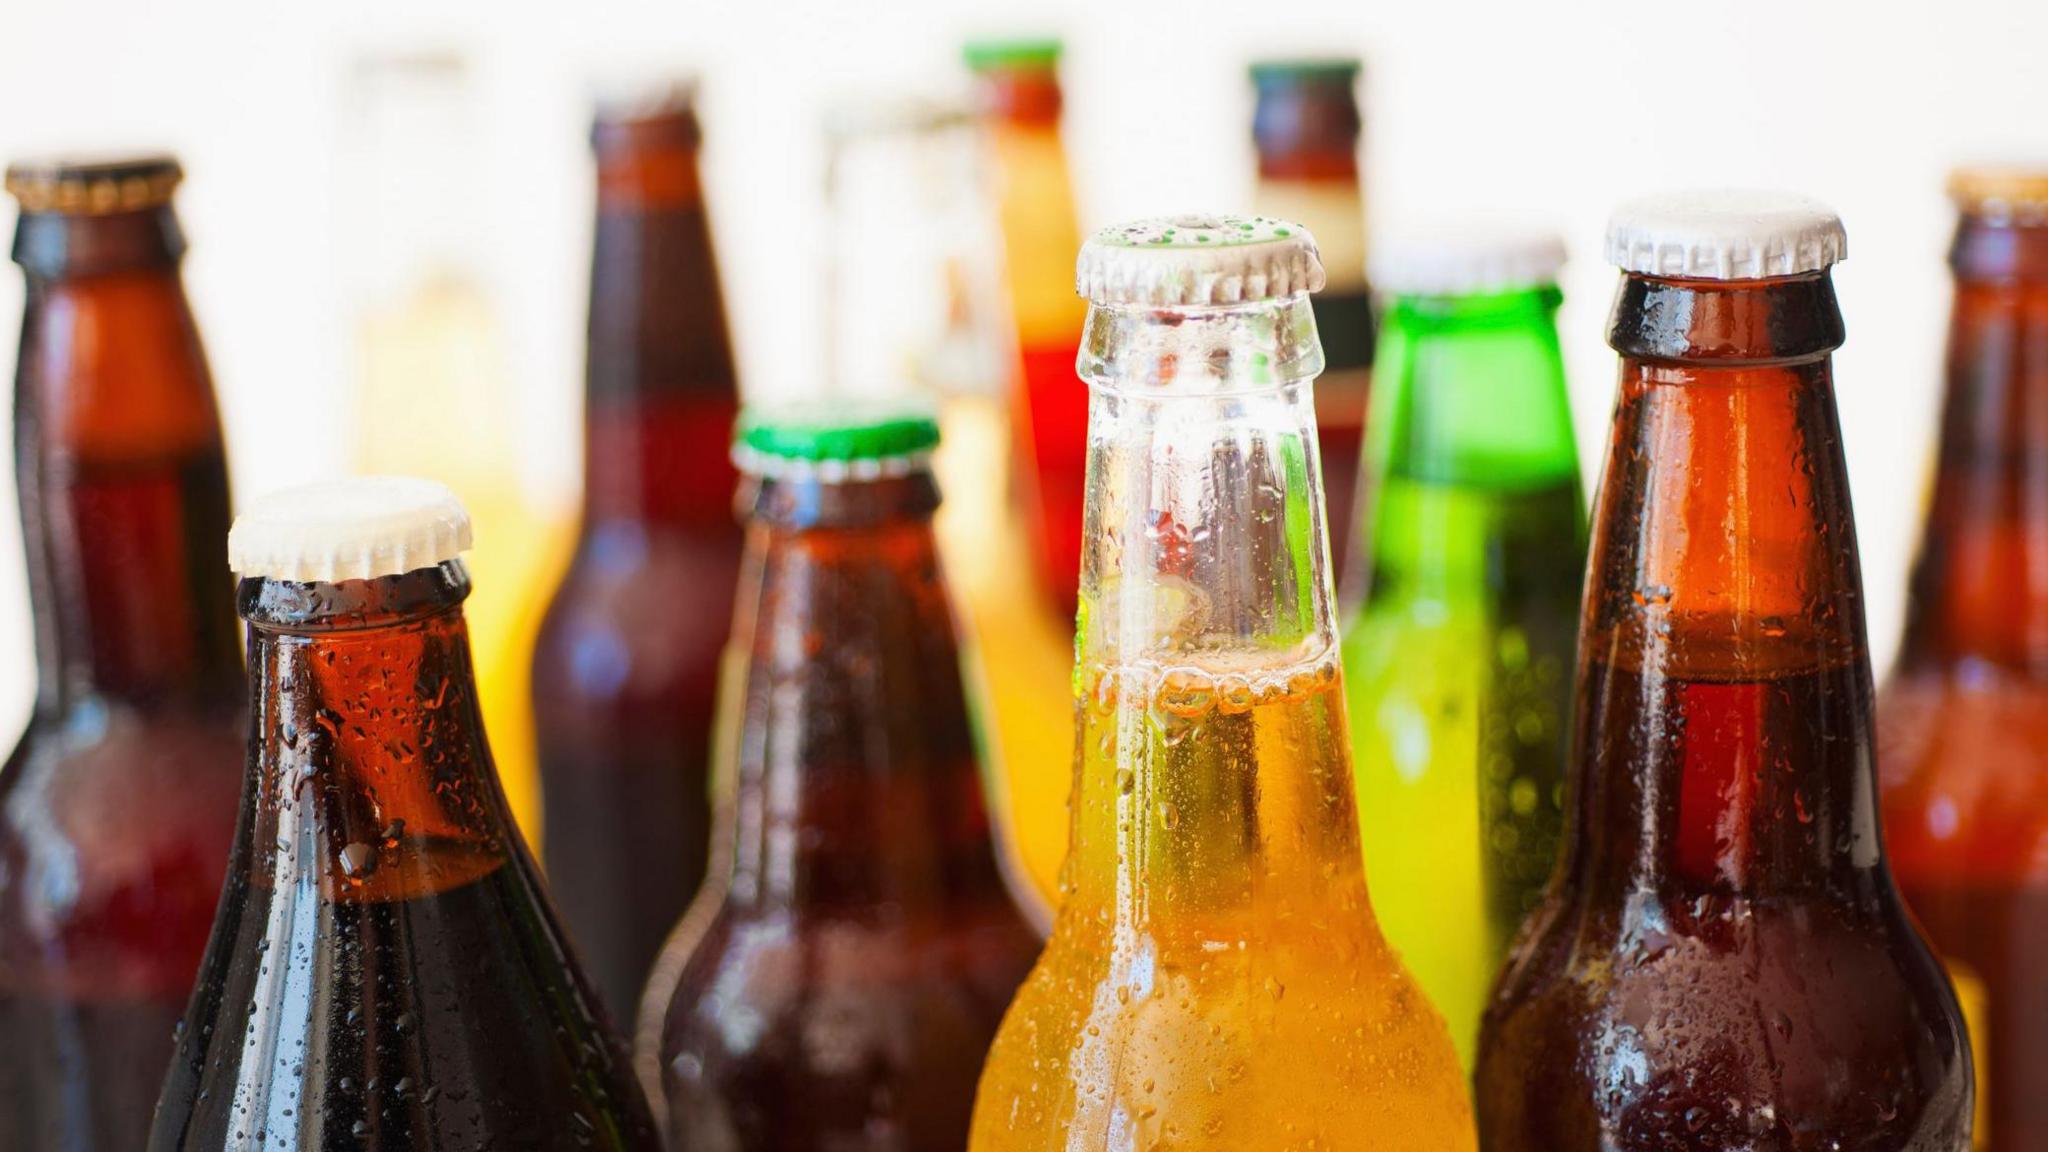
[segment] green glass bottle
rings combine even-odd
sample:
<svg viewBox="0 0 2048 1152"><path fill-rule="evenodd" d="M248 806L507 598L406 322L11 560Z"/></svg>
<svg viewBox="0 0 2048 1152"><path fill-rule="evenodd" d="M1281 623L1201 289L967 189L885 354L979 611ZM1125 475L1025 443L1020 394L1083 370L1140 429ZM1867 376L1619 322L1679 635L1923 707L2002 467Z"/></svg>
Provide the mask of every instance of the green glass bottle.
<svg viewBox="0 0 2048 1152"><path fill-rule="evenodd" d="M1389 938L1447 1019L1468 1068L1492 982L1511 940L1548 879L1559 842L1575 634L1586 552L1586 517L1555 321L1562 248L1553 238L1408 243L1375 259L1375 280L1385 297L1368 428L1361 517L1348 578L1343 656L1365 856L1378 916Z"/></svg>

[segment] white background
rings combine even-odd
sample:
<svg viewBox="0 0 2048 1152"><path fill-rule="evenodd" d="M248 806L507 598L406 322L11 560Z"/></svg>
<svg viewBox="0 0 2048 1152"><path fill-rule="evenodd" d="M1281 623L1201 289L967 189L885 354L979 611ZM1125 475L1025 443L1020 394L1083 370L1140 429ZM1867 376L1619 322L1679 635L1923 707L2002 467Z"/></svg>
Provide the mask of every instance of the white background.
<svg viewBox="0 0 2048 1152"><path fill-rule="evenodd" d="M1849 331L1837 373L1880 668L1893 648L1930 457L1946 302L1944 169L1960 159L2048 157L2048 7L2037 0L1953 0L1940 6L1752 0L1720 3L1332 2L1311 4L1053 0L974 6L937 0L754 0L750 3L265 3L0 0L0 156L89 147L168 146L182 154L190 177L178 204L193 246L186 270L225 406L236 487L242 496L343 468L349 331L337 278L340 98L349 61L365 48L455 48L471 59L484 111L478 140L493 287L505 324L535 485L558 494L574 486L591 190L585 136L589 94L672 67L703 73L709 189L746 383L753 392L805 389L822 373L816 339L821 110L843 94L958 85L957 42L967 34L1057 32L1067 39L1068 132L1085 228L1135 214L1244 205L1250 182L1248 58L1258 54L1361 53L1366 57L1367 177L1375 232L1474 216L1557 227L1572 247L1563 326L1588 473L1597 466L1611 393L1612 361L1601 335L1614 276L1598 259L1603 216L1623 196L1676 184L1766 184L1803 190L1833 203L1847 220L1852 258L1837 274ZM0 515L0 732L24 714L31 677L16 523ZM19 313L20 278L0 269L0 329ZM0 344L0 368L11 377L13 340Z"/></svg>

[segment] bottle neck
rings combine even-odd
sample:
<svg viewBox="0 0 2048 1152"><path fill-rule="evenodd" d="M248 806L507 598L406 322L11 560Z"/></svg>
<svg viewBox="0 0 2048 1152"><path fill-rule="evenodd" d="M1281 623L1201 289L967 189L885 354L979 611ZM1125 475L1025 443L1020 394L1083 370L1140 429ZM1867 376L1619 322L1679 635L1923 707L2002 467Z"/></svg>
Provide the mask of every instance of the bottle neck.
<svg viewBox="0 0 2048 1152"><path fill-rule="evenodd" d="M1277 83L1260 86L1255 108L1253 133L1258 155L1258 171L1262 181L1291 181L1357 184L1359 176L1358 149L1363 124L1350 79L1337 83Z"/></svg>
<svg viewBox="0 0 2048 1152"><path fill-rule="evenodd" d="M240 698L242 671L233 614L233 588L219 553L230 523L226 468L218 413L199 337L176 270L182 243L167 207L104 217L23 216L14 251L28 278L15 396L16 472L36 627L39 713L59 716L80 700L103 695L141 704L174 700L227 703Z"/></svg>
<svg viewBox="0 0 2048 1152"><path fill-rule="evenodd" d="M508 814L485 739L461 605L470 585L459 561L398 576L324 584L255 579L241 581L240 611L249 622L253 796L244 806L239 859L280 891L311 886L324 898L341 901L392 901L453 889L500 866L514 850Z"/></svg>
<svg viewBox="0 0 2048 1152"><path fill-rule="evenodd" d="M1935 672L1969 663L2019 677L2048 677L2048 474L2048 225L2024 226L1965 215L1950 253L1956 288L1948 342L1947 379L1935 484L1912 579L1900 667L1909 672Z"/></svg>
<svg viewBox="0 0 2048 1152"><path fill-rule="evenodd" d="M1491 544L1504 528L1527 527L1583 540L1579 471L1555 317L1562 296L1553 285L1479 295L1394 297L1385 312L1366 451L1369 497L1360 513L1359 538L1369 542L1373 599L1429 592L1428 583L1442 578L1481 575L1502 561ZM1510 509L1566 513L1562 523L1502 525L1494 517Z"/></svg>
<svg viewBox="0 0 2048 1152"><path fill-rule="evenodd" d="M811 477L755 478L733 645L747 662L731 688L741 693L730 837L735 856L726 902L728 912L758 917L818 915L862 920L1007 902L992 842L948 594L940 574L931 523L939 496L928 470L899 476L834 483Z"/></svg>
<svg viewBox="0 0 2048 1152"><path fill-rule="evenodd" d="M586 397L585 524L637 519L722 529L730 523L729 500L736 479L726 452L738 403L736 373L693 140L599 135L599 201L592 275Z"/></svg>
<svg viewBox="0 0 2048 1152"><path fill-rule="evenodd" d="M1001 128L1056 131L1063 109L1063 94L1057 71L1050 67L992 68L980 74L979 82L990 110Z"/></svg>
<svg viewBox="0 0 2048 1152"><path fill-rule="evenodd" d="M1629 277L1622 286L1608 336L1622 356L1618 404L1598 503L1582 626L1571 871L1576 883L1612 895L1643 889L1755 897L1820 888L1850 899L1881 882L1872 747L1872 696L1858 561L1829 357L1843 335L1831 282L1820 274L1776 281L1718 283Z"/></svg>
<svg viewBox="0 0 2048 1152"><path fill-rule="evenodd" d="M1086 511L1075 681L1082 724L1064 917L1108 918L1121 925L1349 900L1361 881L1337 673L1311 379L1322 365L1308 298L1275 303L1190 309L1091 308L1082 357L1091 387ZM1299 834L1272 837L1267 830L1284 823Z"/></svg>

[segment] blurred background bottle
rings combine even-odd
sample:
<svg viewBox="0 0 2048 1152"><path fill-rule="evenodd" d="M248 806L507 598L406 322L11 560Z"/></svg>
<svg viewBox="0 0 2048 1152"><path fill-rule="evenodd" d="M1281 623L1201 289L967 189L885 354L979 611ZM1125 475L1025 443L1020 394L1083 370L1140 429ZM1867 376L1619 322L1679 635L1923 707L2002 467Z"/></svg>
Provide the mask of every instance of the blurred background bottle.
<svg viewBox="0 0 2048 1152"><path fill-rule="evenodd" d="M229 515L228 477L213 385L179 272L185 244L171 200L181 168L166 155L10 165L4 183L21 207L12 253L28 284L14 390L16 471L35 630L38 684L29 726L0 771L0 1148L115 1152L139 1147L219 895L243 772L240 732L245 688L229 578L221 565Z"/></svg>
<svg viewBox="0 0 2048 1152"><path fill-rule="evenodd" d="M1072 261L1080 243L1071 178L1061 132L1063 98L1058 71L1062 48L1056 39L971 42L963 52L986 104L995 151L999 210L1022 376L1013 408L1018 496L1035 522L1034 545L1043 591L1066 617L1073 613L1081 547L1086 454L1087 392L1075 377L1074 364L1086 308L1073 292Z"/></svg>
<svg viewBox="0 0 2048 1152"><path fill-rule="evenodd" d="M1397 241L1376 260L1375 279L1386 301L1368 440L1357 582L1363 595L1342 629L1346 682L1367 867L1382 928L1445 1016L1468 1068L1493 979L1515 933L1550 877L1561 832L1563 779L1575 639L1585 559L1584 504L1556 324L1563 245L1549 236L1483 238L1464 236Z"/></svg>
<svg viewBox="0 0 2048 1152"><path fill-rule="evenodd" d="M1949 258L1955 281L1938 464L1910 592L1904 644L1879 705L1886 842L1907 901L1945 961L1970 1021L1978 1085L1977 1146L2007 1152L2048 1147L2048 881L2048 518L2042 511L2048 496L2048 169L1983 168L1954 172L1949 189L1960 214Z"/></svg>
<svg viewBox="0 0 2048 1152"><path fill-rule="evenodd" d="M1018 376L1014 324L1008 308L988 130L971 104L908 97L844 105L828 121L827 203L829 235L827 322L830 390L841 396L889 396L912 390L936 405L943 435L931 462L943 498L934 523L946 574L965 622L961 636L992 811L1010 883L1036 923L1048 926L1066 834L1064 817L1071 734L1071 620L1062 621L1042 594L1032 557L1031 526L1013 493L1011 402Z"/></svg>
<svg viewBox="0 0 2048 1152"><path fill-rule="evenodd" d="M462 606L471 588L461 560L471 530L461 505L444 485L387 476L290 489L255 502L235 524L229 548L248 634L253 702L245 793L211 940L178 1037L147 1146L154 1150L529 1147L655 1152L661 1147L628 1057L575 962L501 792L483 731Z"/></svg>
<svg viewBox="0 0 2048 1152"><path fill-rule="evenodd" d="M1847 246L1839 218L1822 204L1782 193L1709 192L1656 195L1620 207L1610 222L1606 252L1624 271L1607 332L1622 361L1584 597L1566 859L1508 962L1485 1018L1475 1081L1481 1134L1489 1152L1660 1152L1665 1149L1957 1149L1968 1141L1971 1101L1967 1039L1955 996L1906 912L1882 853L1875 801L1874 706L1860 568L1830 360L1845 334L1830 270Z"/></svg>
<svg viewBox="0 0 2048 1152"><path fill-rule="evenodd" d="M548 507L528 486L517 396L490 284L491 196L483 176L482 129L467 62L453 53L424 52L360 56L349 73L344 99L345 271L352 304L357 391L354 464L362 473L429 476L446 483L462 496L476 524L476 547L469 561L480 580L466 610L476 626L474 652L490 740L516 817L527 834L538 836L540 811L528 686L532 647L549 584L560 569L572 526L566 508Z"/></svg>
<svg viewBox="0 0 2048 1152"><path fill-rule="evenodd" d="M965 51L990 119L1009 300L1015 324L1019 369L1011 395L1011 499L1026 517L1032 561L1007 553L1003 560L1010 582L1027 564L1036 574L1038 607L1012 591L1003 612L990 616L978 640L990 654L991 693L1002 750L1006 822L1044 908L1056 907L1070 831L1072 631L1085 505L1088 391L1074 373L1086 305L1073 292L1073 259L1080 243L1071 181L1061 134L1060 44L1049 40L973 42Z"/></svg>
<svg viewBox="0 0 2048 1152"><path fill-rule="evenodd" d="M1301 223L1317 238L1328 282L1312 300L1327 367L1316 385L1318 435L1333 559L1341 567L1351 555L1352 507L1359 480L1360 456L1374 360L1375 320L1367 280L1367 225L1359 158L1362 123L1357 90L1362 63L1354 57L1260 60L1249 67L1256 98L1252 133L1257 153L1257 180L1252 204L1262 214Z"/></svg>
<svg viewBox="0 0 2048 1152"><path fill-rule="evenodd" d="M1311 240L1298 227L1265 220L1181 216L1105 230L1080 252L1080 279L1091 299L1085 345L1090 407L1087 527L1074 690L1078 748L1070 882L1050 940L992 1047L977 1098L972 1152L1054 1152L1075 1147L1218 1149L1372 1146L1440 1152L1474 1147L1465 1086L1447 1030L1376 927L1360 856L1314 440L1313 379L1322 364L1307 296L1322 280ZM1263 285L1267 293L1240 302L1201 294L1208 283Z"/></svg>
<svg viewBox="0 0 2048 1152"><path fill-rule="evenodd" d="M699 905L666 950L649 991L641 1048L657 1044L672 1147L750 1152L850 1147L955 1152L964 1147L976 1078L991 1037L1039 948L1038 936L1012 902L1001 873L982 790L948 591L930 521L940 499L928 462L940 430L932 419L841 401L751 414L740 439L752 511L733 644L738 667L728 688L741 731L721 770L737 782L722 841L733 852L718 901Z"/></svg>
<svg viewBox="0 0 2048 1152"><path fill-rule="evenodd" d="M592 132L597 178L597 214L588 325L583 510L570 568L549 608L533 660L533 693L547 821L544 848L552 893L615 1019L631 1021L655 953L702 883L710 850L710 773L718 683L741 547L730 452L738 385L699 168L700 128L689 89L677 88L599 110Z"/></svg>

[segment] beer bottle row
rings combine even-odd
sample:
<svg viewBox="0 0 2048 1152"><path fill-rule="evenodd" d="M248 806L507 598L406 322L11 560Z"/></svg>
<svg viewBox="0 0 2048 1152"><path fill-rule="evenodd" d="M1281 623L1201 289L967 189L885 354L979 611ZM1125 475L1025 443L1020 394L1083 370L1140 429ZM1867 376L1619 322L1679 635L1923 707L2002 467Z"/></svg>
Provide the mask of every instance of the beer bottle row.
<svg viewBox="0 0 2048 1152"><path fill-rule="evenodd" d="M1014 376L988 405L834 395L740 409L686 96L600 111L582 525L534 657L545 879L495 769L466 617L470 512L439 482L386 476L318 484L253 500L231 528L220 418L178 271L177 163L161 156L9 168L27 296L16 385L17 468L35 614L39 686L30 726L0 775L0 1149L532 1148L1085 1150L1299 1148L1596 1152L2033 1149L2046 1135L2042 796L2032 624L2048 362L2048 176L1990 169L1957 174L1956 298L1939 467L1898 670L1875 691L1831 360L1846 335L1831 276L1847 238L1828 208L1786 193L1656 195L1615 210L1605 253L1621 274L1606 334L1621 361L1608 449L1587 517L1557 345L1559 243L1545 236L1400 237L1371 256L1380 322L1361 309L1364 242L1267 216L1171 216L1107 229L1078 247L1079 326L1011 259ZM1295 65L1261 71L1262 198L1355 205L1357 120L1343 66ZM1072 756L1004 763L1001 599L1054 572L1072 548L1073 661L1058 674ZM940 530L942 418L1004 409L1018 473L1067 476L979 508L1001 557L956 607ZM1050 46L1011 45L971 61L998 93L997 166L1042 173L1060 102ZM1026 787L1068 806L1048 937L1013 802ZM1341 598L1325 481L1349 452L1359 474ZM1016 183L991 191L1001 232L1042 227ZM1361 347L1373 350L1370 408L1358 373L1322 394L1318 377Z"/></svg>

